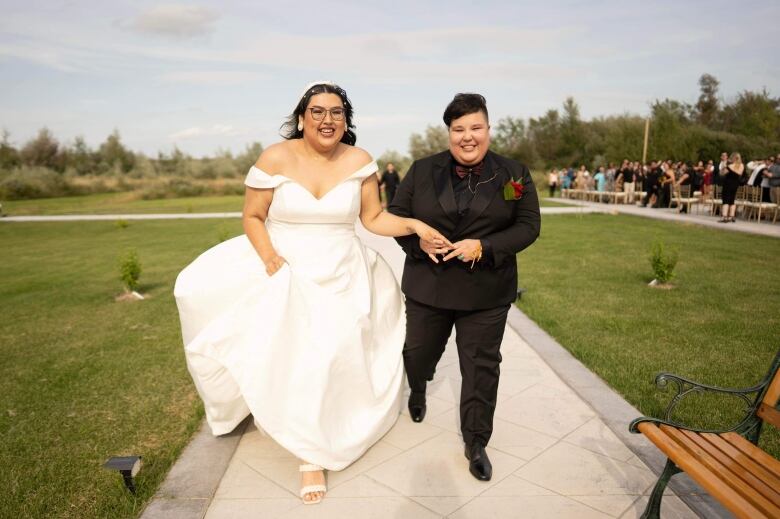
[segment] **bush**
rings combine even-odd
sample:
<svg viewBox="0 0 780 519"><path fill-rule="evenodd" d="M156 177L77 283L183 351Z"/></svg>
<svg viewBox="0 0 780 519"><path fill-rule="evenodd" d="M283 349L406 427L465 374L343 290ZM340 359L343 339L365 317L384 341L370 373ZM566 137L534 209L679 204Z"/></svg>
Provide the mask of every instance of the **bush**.
<svg viewBox="0 0 780 519"><path fill-rule="evenodd" d="M138 283L142 269L138 255L135 250L131 250L126 253L120 264L120 278L125 287L126 291L135 291L138 287Z"/></svg>
<svg viewBox="0 0 780 519"><path fill-rule="evenodd" d="M0 199L13 200L36 198L47 198L72 194L69 185L60 173L44 167L22 167L3 174L0 178Z"/></svg>
<svg viewBox="0 0 780 519"><path fill-rule="evenodd" d="M674 269L678 260L678 251L674 249L667 252L663 243L661 240L656 240L652 246L650 260L655 279L660 283L668 283L674 276Z"/></svg>

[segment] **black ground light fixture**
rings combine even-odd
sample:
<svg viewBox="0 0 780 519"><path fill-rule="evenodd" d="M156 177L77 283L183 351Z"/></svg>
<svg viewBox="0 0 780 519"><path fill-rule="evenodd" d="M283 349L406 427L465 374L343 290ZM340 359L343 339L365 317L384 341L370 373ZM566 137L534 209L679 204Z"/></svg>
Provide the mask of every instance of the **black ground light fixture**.
<svg viewBox="0 0 780 519"><path fill-rule="evenodd" d="M522 297L523 293L527 292L526 291L526 289L522 288L518 288L517 293L517 300L520 300Z"/></svg>
<svg viewBox="0 0 780 519"><path fill-rule="evenodd" d="M127 456L123 457L111 457L108 461L104 463L103 467L112 470L120 472L123 477L124 483L127 488L132 494L136 493L134 478L141 468L142 462L140 456Z"/></svg>

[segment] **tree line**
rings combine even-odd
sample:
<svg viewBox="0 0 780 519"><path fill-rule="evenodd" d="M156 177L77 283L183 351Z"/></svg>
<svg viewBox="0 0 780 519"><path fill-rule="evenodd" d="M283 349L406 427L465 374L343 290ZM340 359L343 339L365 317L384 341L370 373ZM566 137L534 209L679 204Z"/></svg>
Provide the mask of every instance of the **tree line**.
<svg viewBox="0 0 780 519"><path fill-rule="evenodd" d="M780 98L773 98L765 89L759 92L743 91L728 103L718 95L719 80L709 74L703 74L699 80L700 94L695 105L671 99L655 100L651 105L649 140L647 160L662 159L691 162L718 158L721 152L739 151L745 158L763 158L780 153ZM576 101L570 97L564 101L561 110L551 109L538 118L505 117L493 125L491 146L495 151L525 163L535 169L584 165L592 168L610 163L620 163L623 159L642 160L645 118L630 114L615 115L583 120ZM447 132L443 126L430 126L421 134L411 134L408 159L395 152L387 156L403 164L447 147Z"/></svg>
<svg viewBox="0 0 780 519"><path fill-rule="evenodd" d="M244 188L239 181L264 148L259 142L250 143L242 153L234 155L229 151L221 151L210 157L196 159L175 148L169 153L159 152L155 158L134 152L123 144L117 130L95 149L91 148L81 136L68 145L61 143L44 127L36 136L17 149L11 142L9 133L4 130L0 142L0 199L31 198L134 189L147 185L145 196L154 197L239 192ZM742 92L728 102L719 95L719 81L709 73L699 78L700 95L694 104L668 99L653 101L651 105L648 159L668 159L686 161L715 159L724 151L739 151L746 159L761 158L780 153L780 99L772 97L766 90ZM625 159L642 160L645 119L628 113L584 120L575 99L568 97L560 109L551 109L538 118L506 117L493 124L491 146L495 151L525 163L537 170L584 164L590 168ZM421 133L411 133L407 154L389 150L377 159L382 169L390 161L403 173L414 160L448 148L447 130L442 126L429 126ZM228 187L219 179L234 179Z"/></svg>

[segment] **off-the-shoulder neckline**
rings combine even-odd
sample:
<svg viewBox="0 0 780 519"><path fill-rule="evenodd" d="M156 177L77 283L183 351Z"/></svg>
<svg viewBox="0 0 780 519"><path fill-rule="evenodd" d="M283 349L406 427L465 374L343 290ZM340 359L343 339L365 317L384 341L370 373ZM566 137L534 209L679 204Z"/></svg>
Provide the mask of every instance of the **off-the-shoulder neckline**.
<svg viewBox="0 0 780 519"><path fill-rule="evenodd" d="M271 178L280 177L299 186L305 191L314 199L318 201L323 199L340 185L349 180L357 176L365 170L373 166L378 169L377 161L372 160L372 161L361 167L351 174L339 181L319 198L314 195L310 190L303 186L300 182L281 173L271 175L254 165L250 168L258 171L258 172Z"/></svg>

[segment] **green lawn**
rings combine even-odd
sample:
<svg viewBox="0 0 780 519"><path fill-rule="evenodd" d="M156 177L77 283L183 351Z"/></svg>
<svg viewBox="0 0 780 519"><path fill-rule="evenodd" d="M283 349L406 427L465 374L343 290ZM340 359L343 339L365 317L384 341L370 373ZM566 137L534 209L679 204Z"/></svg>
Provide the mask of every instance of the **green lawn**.
<svg viewBox="0 0 780 519"><path fill-rule="evenodd" d="M0 224L0 241L4 255L0 268L0 358L0 489L0 517L52 518L134 517L153 493L203 417L202 406L186 370L172 289L176 274L199 253L226 237L242 233L240 219L177 221L131 221L126 229L109 222ZM780 274L776 268L780 240L648 219L595 215L544 216L540 241L519 257L521 285L527 289L519 307L643 412L656 415L667 395L657 392L651 382L658 371L668 370L720 385L738 387L752 385L762 375L778 346L776 336L780 326ZM675 291L650 289L649 245L656 236L681 249ZM118 257L131 247L137 249L142 263L141 291L150 295L147 301L123 303L113 301L121 289L118 279ZM122 487L118 476L99 467L110 455L142 454L145 464L139 476L139 496L133 499ZM773 429L763 440L773 454L780 455L780 439ZM714 413L721 420L733 414Z"/></svg>
<svg viewBox="0 0 780 519"><path fill-rule="evenodd" d="M133 214L156 213L240 212L243 207L243 195L209 196L147 200L137 198L137 194L131 193L111 193L69 197L12 201L1 202L3 213L9 216L88 214ZM566 205L540 195L540 206L545 207L568 207Z"/></svg>
<svg viewBox="0 0 780 519"><path fill-rule="evenodd" d="M778 333L780 329L780 272L775 266L780 253L780 240L630 216L593 215L543 216L541 238L519 257L520 285L527 290L518 306L573 354L643 412L657 417L671 395L656 390L652 380L658 372L669 371L724 387L750 387L762 377L779 346ZM680 251L675 290L660 290L645 285L653 278L648 259L651 242L657 237ZM694 423L715 425L733 419L738 411L726 402L703 399L704 413L682 408L682 417ZM769 426L763 442L775 456L780 456L780 435Z"/></svg>
<svg viewBox="0 0 780 519"><path fill-rule="evenodd" d="M201 420L202 407L185 366L178 319L172 292L175 275L191 260L222 237L241 234L241 221L235 220L156 221L132 222L124 229L111 222L48 223L0 223L3 260L0 264L0 338L0 461L0 518L115 518L136 517L144 502L149 499ZM140 291L151 296L147 301L115 302L113 298L123 290L118 279L118 257L131 247L137 249L143 266ZM100 467L110 455L142 454L145 463L138 480L138 498L132 498L122 487L119 476Z"/></svg>
<svg viewBox="0 0 780 519"><path fill-rule="evenodd" d="M202 212L230 212L241 211L243 207L243 195L210 196L147 200L139 199L137 193L127 192L125 193L110 193L70 197L11 201L2 202L3 213L10 216L35 215L99 214L179 213Z"/></svg>

